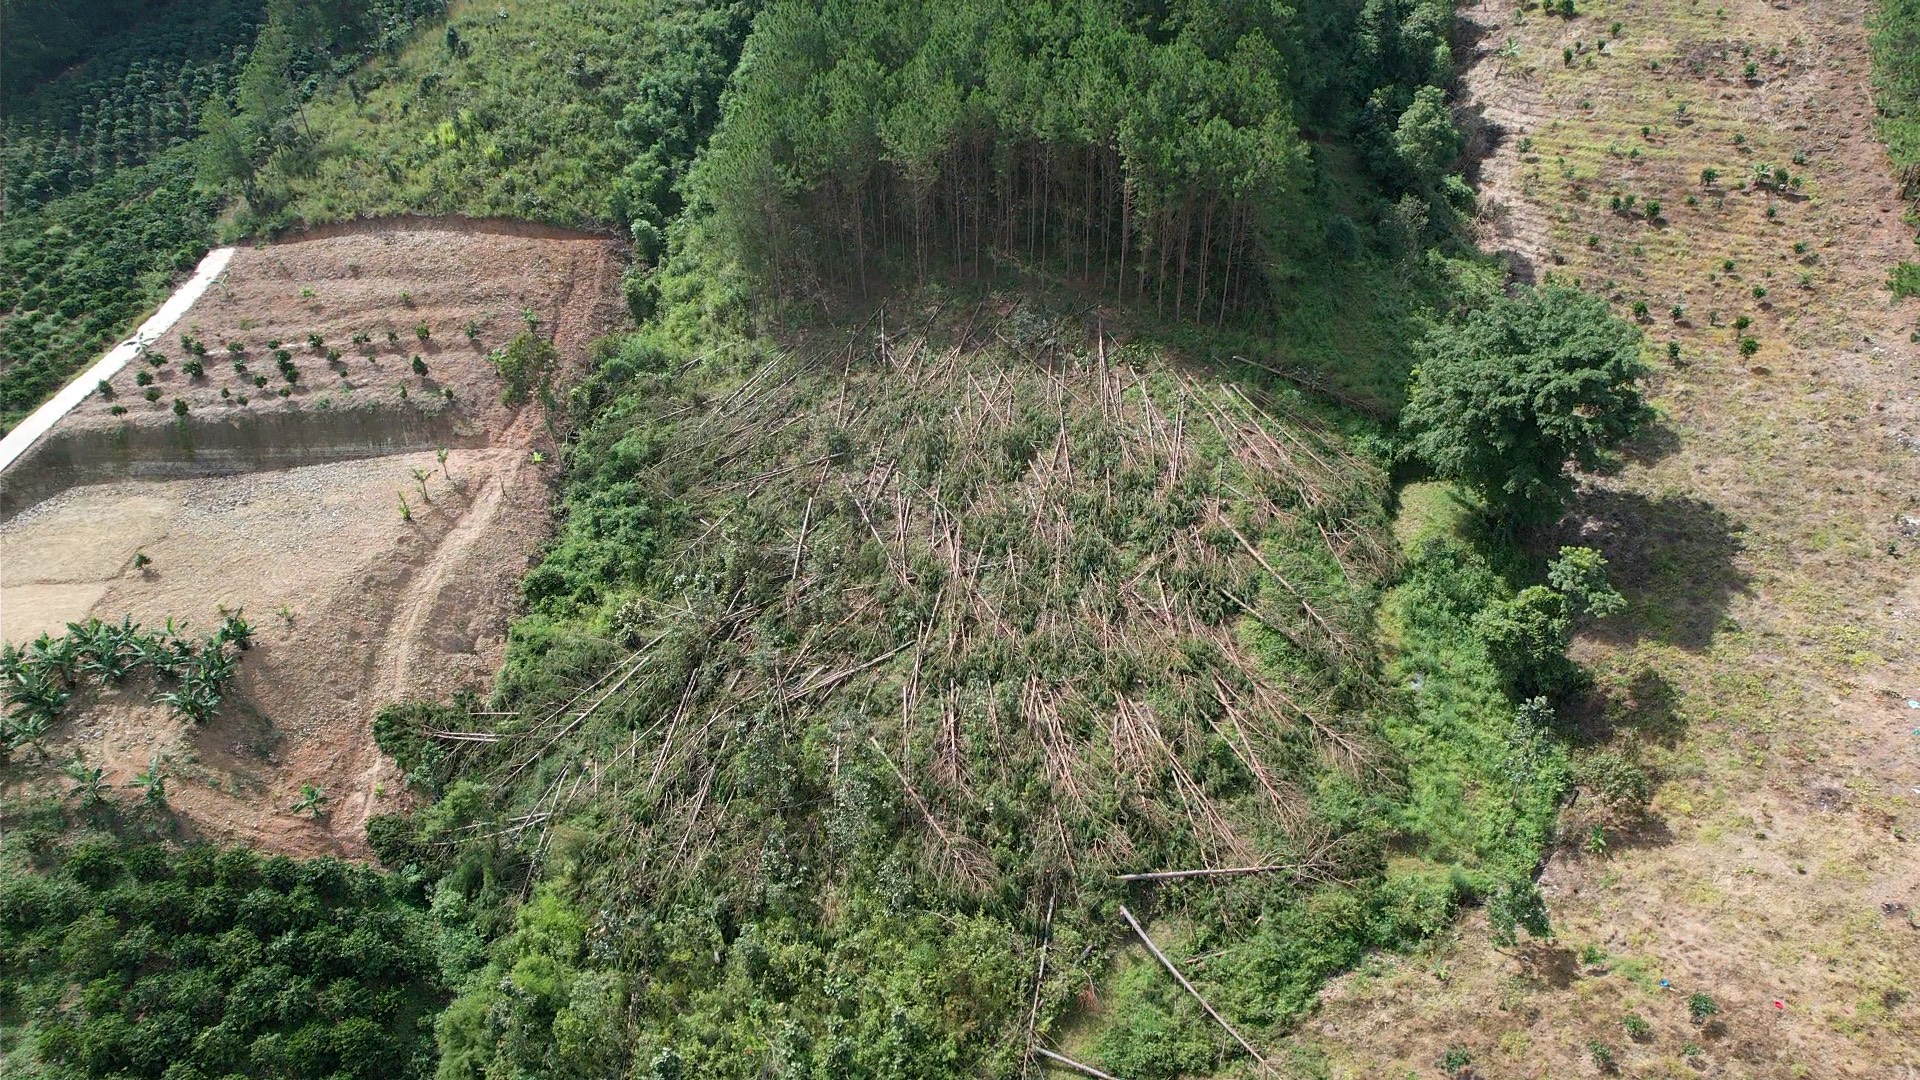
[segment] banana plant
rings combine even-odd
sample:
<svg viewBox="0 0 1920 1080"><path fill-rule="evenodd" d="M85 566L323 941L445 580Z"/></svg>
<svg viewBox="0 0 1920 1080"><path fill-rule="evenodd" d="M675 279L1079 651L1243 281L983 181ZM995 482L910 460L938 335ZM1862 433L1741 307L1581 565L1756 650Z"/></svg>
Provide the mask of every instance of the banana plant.
<svg viewBox="0 0 1920 1080"><path fill-rule="evenodd" d="M99 766L89 766L83 758L77 754L64 768L63 772L73 783L68 792L68 796L78 798L84 807L93 807L105 802L105 769Z"/></svg>
<svg viewBox="0 0 1920 1080"><path fill-rule="evenodd" d="M27 647L25 655L28 663L37 668L44 674L55 677L64 685L72 685L77 664L77 652L72 641L65 636L56 637L43 633Z"/></svg>
<svg viewBox="0 0 1920 1080"><path fill-rule="evenodd" d="M238 663L237 656L227 651L217 639L212 641L193 658L187 674L187 681L204 683L217 692L233 677Z"/></svg>
<svg viewBox="0 0 1920 1080"><path fill-rule="evenodd" d="M165 705L183 717L197 724L203 724L211 718L220 705L221 699L215 687L190 672L177 689L158 694L154 699L156 703Z"/></svg>
<svg viewBox="0 0 1920 1080"><path fill-rule="evenodd" d="M53 725L54 717L46 713L33 712L13 717L7 737L10 751L30 745L44 762L49 756L44 745L44 739Z"/></svg>
<svg viewBox="0 0 1920 1080"><path fill-rule="evenodd" d="M83 624L69 623L67 636L75 645L79 670L104 682L117 682L125 676L136 659L128 646L133 625L129 619L118 627L93 618Z"/></svg>
<svg viewBox="0 0 1920 1080"><path fill-rule="evenodd" d="M69 691L53 682L40 668L23 664L14 671L5 688L6 702L12 709L12 717L16 723L27 717L42 717L49 723L56 720L71 696Z"/></svg>
<svg viewBox="0 0 1920 1080"><path fill-rule="evenodd" d="M252 629L250 623L243 617L243 613L237 611L226 616L222 624L215 634L216 641L220 643L231 643L241 652L247 651L251 646Z"/></svg>
<svg viewBox="0 0 1920 1080"><path fill-rule="evenodd" d="M160 809L165 809L167 805L165 786L164 762L160 755L152 754L147 770L135 774L127 786L142 789L144 802L148 805Z"/></svg>
<svg viewBox="0 0 1920 1080"><path fill-rule="evenodd" d="M290 808L294 814L307 813L316 820L323 816L327 797L322 789L311 783L302 784L300 797Z"/></svg>

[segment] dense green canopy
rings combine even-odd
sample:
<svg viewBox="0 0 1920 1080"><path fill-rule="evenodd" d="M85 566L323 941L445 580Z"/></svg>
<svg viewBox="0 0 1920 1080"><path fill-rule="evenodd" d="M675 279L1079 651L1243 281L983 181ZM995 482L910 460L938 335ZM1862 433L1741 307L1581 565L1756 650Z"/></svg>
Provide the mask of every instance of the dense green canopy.
<svg viewBox="0 0 1920 1080"><path fill-rule="evenodd" d="M1493 507L1521 522L1555 517L1573 488L1569 463L1590 469L1600 464L1606 452L1636 431L1645 414L1637 383L1648 371L1639 354L1640 332L1613 316L1605 301L1563 286L1551 286L1511 299L1501 298L1458 324L1441 327L1428 339L1402 421L1413 433L1412 449L1441 473L1474 489Z"/></svg>
<svg viewBox="0 0 1920 1080"><path fill-rule="evenodd" d="M1311 214L1300 198L1311 182L1305 124L1363 132L1379 146L1369 157L1393 185L1426 187L1451 165L1459 146L1435 83L1447 79L1444 6L1371 2L1358 12L1332 5L1306 14L1273 1L1199 0L1170 4L987 0L935 5L909 0L837 0L774 5L756 23L713 145L691 181L732 250L778 290L858 286L898 258L923 278L935 262L977 275L1007 262L1093 283L1171 314L1219 321L1232 311L1259 307L1288 259L1316 248L1322 230L1300 226Z"/></svg>

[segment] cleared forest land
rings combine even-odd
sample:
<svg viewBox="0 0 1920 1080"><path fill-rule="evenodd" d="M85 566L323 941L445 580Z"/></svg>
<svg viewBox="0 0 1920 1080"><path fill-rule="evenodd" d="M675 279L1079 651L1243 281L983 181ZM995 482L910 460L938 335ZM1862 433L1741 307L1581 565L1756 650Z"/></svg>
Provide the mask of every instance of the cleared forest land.
<svg viewBox="0 0 1920 1080"><path fill-rule="evenodd" d="M1522 275L1555 275L1603 292L1672 357L1653 384L1664 427L1618 475L1593 480L1567 530L1599 537L1631 605L1621 623L1578 648L1600 677L1584 727L1640 747L1663 776L1648 814L1602 848L1588 843L1594 808L1575 803L1563 817L1562 842L1542 879L1560 939L1518 951L1488 950L1472 920L1427 956L1376 961L1338 985L1307 1032L1343 1076L1372 1076L1449 1061L1495 1076L1582 1075L1606 1063L1631 1076L1893 1076L1920 1063L1920 935L1914 909L1920 878L1920 738L1915 737L1916 500L1920 498L1920 391L1913 334L1920 304L1894 300L1885 280L1915 249L1883 147L1874 140L1864 3L1721 4L1591 3L1574 20L1487 3L1462 11L1476 44L1465 111L1487 124L1480 180L1483 246L1511 251ZM1692 995L1706 994L1718 1012L1691 1017Z"/></svg>
<svg viewBox="0 0 1920 1080"><path fill-rule="evenodd" d="M365 820L404 797L399 776L373 746L369 725L380 706L405 696L486 689L498 668L519 582L547 529L550 436L536 395L515 398L497 367L516 344L546 343L558 368L576 371L588 344L618 321L617 255L609 241L529 227L421 222L355 225L246 249L175 329L205 354L169 339L154 350L164 364L136 360L62 421L6 475L11 516L0 527L0 632L16 646L90 617L157 628L171 619L209 630L229 611L244 611L256 633L225 702L208 724L189 725L133 684L75 698L44 747L54 763L82 755L121 785L161 754L173 778L168 801L188 832L295 854L365 854ZM307 784L326 794L326 813L297 815L289 810ZM24 780L56 792L56 768Z"/></svg>

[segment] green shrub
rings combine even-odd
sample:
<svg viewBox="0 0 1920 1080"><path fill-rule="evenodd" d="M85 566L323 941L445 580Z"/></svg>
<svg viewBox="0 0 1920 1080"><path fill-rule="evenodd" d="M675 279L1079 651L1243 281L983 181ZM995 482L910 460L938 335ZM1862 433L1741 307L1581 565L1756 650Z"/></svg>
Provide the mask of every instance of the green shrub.
<svg viewBox="0 0 1920 1080"><path fill-rule="evenodd" d="M1898 264L1889 277L1888 285L1897 300L1913 296L1920 296L1920 262L1909 261Z"/></svg>

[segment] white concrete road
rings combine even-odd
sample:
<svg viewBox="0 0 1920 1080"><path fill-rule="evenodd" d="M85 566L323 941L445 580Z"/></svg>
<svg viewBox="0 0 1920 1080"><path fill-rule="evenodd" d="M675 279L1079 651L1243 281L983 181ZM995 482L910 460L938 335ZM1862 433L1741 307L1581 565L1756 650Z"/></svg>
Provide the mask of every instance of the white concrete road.
<svg viewBox="0 0 1920 1080"><path fill-rule="evenodd" d="M116 346L0 439L0 470L1 474L62 417L94 391L100 381L110 378L138 355L142 347L165 335L223 272L235 251L231 246L211 250L199 264L193 276L179 287L157 312L143 323L133 336Z"/></svg>

